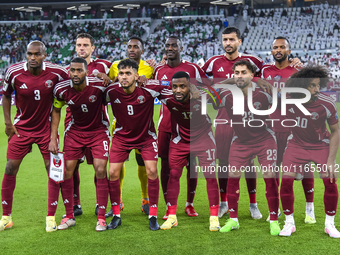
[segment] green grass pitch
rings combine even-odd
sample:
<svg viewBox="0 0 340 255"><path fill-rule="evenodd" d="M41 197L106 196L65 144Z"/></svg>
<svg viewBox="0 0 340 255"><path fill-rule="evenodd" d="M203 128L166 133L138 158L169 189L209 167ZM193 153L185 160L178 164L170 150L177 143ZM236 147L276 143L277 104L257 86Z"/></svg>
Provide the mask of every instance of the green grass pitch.
<svg viewBox="0 0 340 255"><path fill-rule="evenodd" d="M240 229L229 233L209 232L209 211L205 180L201 178L199 180L194 204L199 216L195 218L188 217L184 212L186 197L186 172L181 179L181 191L178 203L178 227L165 231L150 231L148 227L148 218L140 211L141 199L140 185L138 179L134 154L130 153L130 160L126 164L126 174L124 182L123 197L125 208L121 214L122 218L122 226L115 230L106 231L99 233L95 231L96 217L94 213L95 205L95 187L93 182L94 172L92 167L84 163L80 168L80 196L84 214L76 218L78 224L69 230L50 233L45 233L45 219L47 212L47 176L39 150L35 145L33 151L25 157L18 174L14 197L12 218L14 223L13 228L0 233L1 254L153 254L301 254L338 254L340 245L339 240L333 239L324 233L324 216L323 195L324 189L322 181L318 178L315 179L315 211L317 223L313 225L304 224L305 200L301 182L295 182L294 186L295 194L295 216L297 231L289 238L269 236L269 223L265 222L268 212L268 208L265 196L265 187L263 179L258 179L257 186L257 201L264 218L260 220L253 220L250 216L248 209L249 200L247 193L245 179L241 180L241 194L239 202L239 211ZM4 122L0 121L0 175L2 179L6 163L7 138L4 132ZM160 192L158 217L161 225L163 222L162 217L165 212L165 203ZM64 208L60 197L56 218L58 224L64 212ZM156 105L154 118L157 125L158 120L159 106ZM336 215L336 226L340 229L340 218ZM281 228L284 223L283 214L279 219ZM220 225L224 225L227 215L220 220ZM12 107L12 118L15 114L15 107ZM338 151L337 162L340 163L340 155ZM3 111L1 106L0 113L2 119ZM157 168L160 173L160 160ZM62 136L63 130L59 129Z"/></svg>

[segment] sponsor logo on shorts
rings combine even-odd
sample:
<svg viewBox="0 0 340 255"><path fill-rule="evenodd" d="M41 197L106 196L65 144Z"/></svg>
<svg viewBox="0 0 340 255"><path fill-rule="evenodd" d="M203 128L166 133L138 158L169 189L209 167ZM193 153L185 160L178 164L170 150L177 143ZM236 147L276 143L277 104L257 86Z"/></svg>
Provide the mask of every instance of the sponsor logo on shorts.
<svg viewBox="0 0 340 255"><path fill-rule="evenodd" d="M68 199L65 199L64 201L64 205L65 204L69 203Z"/></svg>
<svg viewBox="0 0 340 255"><path fill-rule="evenodd" d="M97 99L98 98L94 95L92 95L89 97L89 101L92 103L96 101Z"/></svg>
<svg viewBox="0 0 340 255"><path fill-rule="evenodd" d="M137 102L141 104L145 102L145 97L142 95L140 95L139 97L138 95Z"/></svg>
<svg viewBox="0 0 340 255"><path fill-rule="evenodd" d="M49 80L48 79L45 83L45 85L47 88L51 88L53 85L53 81Z"/></svg>
<svg viewBox="0 0 340 255"><path fill-rule="evenodd" d="M58 204L57 200L56 202L55 200L54 202L50 204L53 206L57 206Z"/></svg>
<svg viewBox="0 0 340 255"><path fill-rule="evenodd" d="M5 201L2 201L3 206L4 205L8 205L9 204Z"/></svg>
<svg viewBox="0 0 340 255"><path fill-rule="evenodd" d="M110 205L114 206L119 205L115 202Z"/></svg>
<svg viewBox="0 0 340 255"><path fill-rule="evenodd" d="M158 205L155 204L151 205L151 208L157 208L157 206Z"/></svg>

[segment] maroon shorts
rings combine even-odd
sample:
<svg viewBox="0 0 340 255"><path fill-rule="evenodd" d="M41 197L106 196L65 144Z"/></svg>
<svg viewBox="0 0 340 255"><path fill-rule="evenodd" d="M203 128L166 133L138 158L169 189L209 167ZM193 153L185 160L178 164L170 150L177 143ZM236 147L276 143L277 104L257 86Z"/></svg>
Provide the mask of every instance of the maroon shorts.
<svg viewBox="0 0 340 255"><path fill-rule="evenodd" d="M329 154L329 147L325 146L324 148L318 149L307 149L289 141L283 157L282 168L282 172L293 172L302 174L307 171L318 172L326 172L326 167L327 161ZM309 162L313 161L316 165L314 169L310 169Z"/></svg>
<svg viewBox="0 0 340 255"><path fill-rule="evenodd" d="M221 125L221 124L216 126L215 132L216 148L217 149L216 158L220 160L228 160L229 156L230 147L233 135L233 130L231 126L229 125Z"/></svg>
<svg viewBox="0 0 340 255"><path fill-rule="evenodd" d="M169 158L169 149L171 137L171 133L162 131L159 131L158 134L158 146L159 150L158 154L160 158L165 158L165 159Z"/></svg>
<svg viewBox="0 0 340 255"><path fill-rule="evenodd" d="M206 135L202 135L198 141L190 143L181 142L181 141L176 144L172 141L170 142L169 159L169 163L170 169L183 169L183 167L188 165L190 159L195 159L197 156L200 165L196 167L202 167L215 166L215 162L216 160L215 156L216 150L215 141L212 132L208 132L210 133ZM198 176L195 173L195 169L190 169L190 176ZM192 167L195 167L195 164L193 162Z"/></svg>
<svg viewBox="0 0 340 255"><path fill-rule="evenodd" d="M110 152L110 163L119 163L124 162L127 160L130 153L132 149L138 149L144 161L148 160L157 161L158 159L158 147L157 140L152 138L147 140L147 141L140 145L131 145L124 143L122 143L113 137Z"/></svg>
<svg viewBox="0 0 340 255"><path fill-rule="evenodd" d="M78 160L82 158L86 153L86 149L90 150L91 156L94 158L108 160L109 146L110 142L109 131L103 131L99 131L93 132L88 133L80 132L76 134L70 131L66 132L64 140L64 154L65 160Z"/></svg>
<svg viewBox="0 0 340 255"><path fill-rule="evenodd" d="M284 153L287 145L287 142L288 136L292 133L288 132L276 132L275 134L277 142L277 158L276 165L279 166L281 165L283 158Z"/></svg>
<svg viewBox="0 0 340 255"><path fill-rule="evenodd" d="M13 135L13 136L8 143L7 154L7 159L11 159L15 160L22 159L26 156L25 155L32 151L32 144L37 144L44 159L50 160L50 153L48 149L48 148L50 141L50 131L47 132L38 137L34 137L22 136L22 134L19 138L17 135Z"/></svg>
<svg viewBox="0 0 340 255"><path fill-rule="evenodd" d="M237 138L231 145L229 157L229 162L230 166L236 169L242 169L249 166L249 162L256 156L258 157L258 160L261 166L268 168L269 167L275 166L277 158L277 145L275 140L272 136L268 134L268 138L260 143L254 144L247 144L243 143Z"/></svg>

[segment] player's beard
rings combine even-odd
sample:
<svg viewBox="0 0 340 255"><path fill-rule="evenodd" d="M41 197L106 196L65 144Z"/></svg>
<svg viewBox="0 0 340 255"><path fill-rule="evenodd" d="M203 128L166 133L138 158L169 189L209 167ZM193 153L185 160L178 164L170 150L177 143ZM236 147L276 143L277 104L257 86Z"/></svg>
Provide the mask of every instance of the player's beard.
<svg viewBox="0 0 340 255"><path fill-rule="evenodd" d="M288 54L283 55L281 58L277 58L275 57L277 56L273 55L274 60L279 63L280 63L284 61L288 58Z"/></svg>
<svg viewBox="0 0 340 255"><path fill-rule="evenodd" d="M189 93L188 93L185 95L181 93L179 94L183 95L182 99L178 100L174 94L174 97L176 101L181 103L182 102L187 98Z"/></svg>
<svg viewBox="0 0 340 255"><path fill-rule="evenodd" d="M81 55L77 54L77 57L81 57L81 58L85 59L91 55L89 54L87 54L86 51L84 56L79 56Z"/></svg>
<svg viewBox="0 0 340 255"><path fill-rule="evenodd" d="M249 79L245 78L246 79L242 79L243 83L244 84L239 85L238 82L237 80L236 83L236 84L238 88L242 89L246 87L250 84L251 81Z"/></svg>
<svg viewBox="0 0 340 255"><path fill-rule="evenodd" d="M133 82L127 86L123 86L122 82L121 84L122 88L126 90L127 89L128 89L132 86L134 86L132 85L136 83L136 81Z"/></svg>
<svg viewBox="0 0 340 255"><path fill-rule="evenodd" d="M238 48L239 47L235 46L236 47L228 46L231 47L232 51L227 52L227 50L225 47L224 49L226 53L226 54L231 55L235 52L236 52Z"/></svg>
<svg viewBox="0 0 340 255"><path fill-rule="evenodd" d="M74 77L71 79L73 84L74 85L78 86L82 84L85 80L86 76L84 76L81 80L78 76L77 78L79 78L79 81L75 82L74 79Z"/></svg>
<svg viewBox="0 0 340 255"><path fill-rule="evenodd" d="M320 93L316 93L312 95L311 96L311 100L314 102L318 100L318 97Z"/></svg>

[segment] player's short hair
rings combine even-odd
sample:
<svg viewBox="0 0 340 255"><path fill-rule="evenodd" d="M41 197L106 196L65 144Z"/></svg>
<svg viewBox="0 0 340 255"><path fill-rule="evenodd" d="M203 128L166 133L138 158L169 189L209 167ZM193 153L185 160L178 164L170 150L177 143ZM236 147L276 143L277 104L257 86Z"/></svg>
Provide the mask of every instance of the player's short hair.
<svg viewBox="0 0 340 255"><path fill-rule="evenodd" d="M44 43L40 41L36 40L34 41L32 41L27 45L27 49L30 45L39 46L40 46L44 54L45 52L46 54L47 49Z"/></svg>
<svg viewBox="0 0 340 255"><path fill-rule="evenodd" d="M180 37L174 35L170 35L167 39L167 40L170 39L176 39L179 46L181 49L182 45L183 45L181 40Z"/></svg>
<svg viewBox="0 0 340 255"><path fill-rule="evenodd" d="M249 71L254 74L256 71L256 67L248 61L246 60L239 60L235 62L232 68L233 71L235 71L235 68L238 66L246 66Z"/></svg>
<svg viewBox="0 0 340 255"><path fill-rule="evenodd" d="M188 73L183 71L179 71L177 72L173 75L172 79L185 78L186 78L187 81L190 81L190 77Z"/></svg>
<svg viewBox="0 0 340 255"><path fill-rule="evenodd" d="M119 71L122 68L127 68L132 67L130 68L135 69L136 72L138 72L139 66L135 60L129 59L125 59L121 61L120 61L117 67Z"/></svg>
<svg viewBox="0 0 340 255"><path fill-rule="evenodd" d="M273 42L273 44L275 40L281 39L286 40L287 43L290 50L290 43L288 39L285 37L283 36L279 36L275 38Z"/></svg>
<svg viewBox="0 0 340 255"><path fill-rule="evenodd" d="M86 71L88 69L88 65L86 60L84 58L78 57L73 58L70 62L70 64L73 63L83 63Z"/></svg>
<svg viewBox="0 0 340 255"><path fill-rule="evenodd" d="M94 39L90 34L86 33L81 33L77 35L76 40L79 38L88 38L90 41L92 47L95 43L95 40Z"/></svg>
<svg viewBox="0 0 340 255"><path fill-rule="evenodd" d="M222 32L222 34L227 34L236 33L238 39L241 39L241 34L239 29L235 27L231 27L233 26L230 27L226 27Z"/></svg>
<svg viewBox="0 0 340 255"><path fill-rule="evenodd" d="M132 40L133 39L140 41L141 45L142 45L142 49L144 49L144 43L142 39L140 37L136 36L131 36L133 37L130 37L128 41Z"/></svg>
<svg viewBox="0 0 340 255"><path fill-rule="evenodd" d="M295 73L287 80L286 87L292 87L303 88L307 89L310 84L311 80L316 78L320 78L320 88L323 88L327 86L327 84L329 76L329 71L323 66L306 66L306 67ZM301 98L305 95L301 93L290 93L290 96L294 98Z"/></svg>

